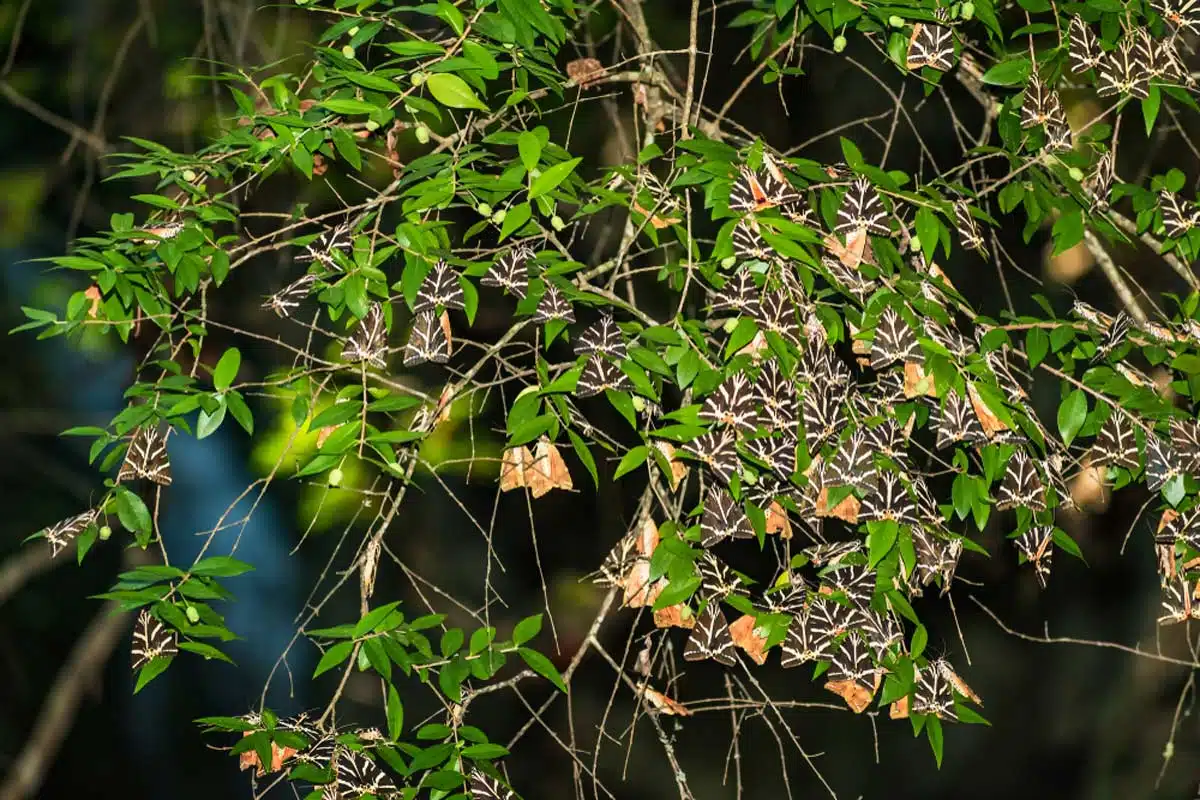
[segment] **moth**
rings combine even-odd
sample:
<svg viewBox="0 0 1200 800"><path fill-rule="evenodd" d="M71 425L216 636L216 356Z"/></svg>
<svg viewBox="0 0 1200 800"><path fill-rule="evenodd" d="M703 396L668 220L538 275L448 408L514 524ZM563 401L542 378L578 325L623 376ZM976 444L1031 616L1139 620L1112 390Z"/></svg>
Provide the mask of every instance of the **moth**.
<svg viewBox="0 0 1200 800"><path fill-rule="evenodd" d="M1200 30L1200 4L1195 0L1152 0L1150 6L1156 12L1177 31L1182 29L1193 31Z"/></svg>
<svg viewBox="0 0 1200 800"><path fill-rule="evenodd" d="M683 447L683 452L690 454L702 462L719 478L727 483L737 471L739 462L734 437L726 428L715 431L711 431L696 438Z"/></svg>
<svg viewBox="0 0 1200 800"><path fill-rule="evenodd" d="M701 522L701 546L707 548L728 539L755 539L755 533L744 511L734 500L727 490L711 487L706 495Z"/></svg>
<svg viewBox="0 0 1200 800"><path fill-rule="evenodd" d="M1042 511L1046 508L1043 485L1037 474L1032 461L1024 450L1017 450L1009 460L999 492L996 505L997 510L1006 510L1019 507L1025 507L1035 511Z"/></svg>
<svg viewBox="0 0 1200 800"><path fill-rule="evenodd" d="M1164 231L1169 238L1181 238L1200 223L1200 207L1195 203L1180 199L1177 195L1164 190L1159 192L1159 202L1158 206L1162 216Z"/></svg>
<svg viewBox="0 0 1200 800"><path fill-rule="evenodd" d="M879 671L873 663L869 649L858 635L851 635L845 639L833 657L831 667L827 673L824 688L840 696L855 713L862 713L870 704L878 688L880 677Z"/></svg>
<svg viewBox="0 0 1200 800"><path fill-rule="evenodd" d="M547 323L553 321L564 321L570 323L575 323L574 313L570 304L563 296L558 288L552 283L547 282L545 291L534 313L533 320L538 323Z"/></svg>
<svg viewBox="0 0 1200 800"><path fill-rule="evenodd" d="M851 486L862 491L871 485L877 474L872 455L873 451L869 444L861 426L849 438L844 441L824 468L822 475L822 484L829 487L836 486Z"/></svg>
<svg viewBox="0 0 1200 800"><path fill-rule="evenodd" d="M711 310L715 313L728 311L737 314L745 314L753 317L758 315L759 291L752 274L748 269L740 269L732 275L720 289L712 292Z"/></svg>
<svg viewBox="0 0 1200 800"><path fill-rule="evenodd" d="M754 460L766 466L777 474L785 478L791 475L796 469L796 455L797 441L793 435L787 434L781 437L768 436L745 440L744 445L747 452Z"/></svg>
<svg viewBox="0 0 1200 800"><path fill-rule="evenodd" d="M731 235L731 240L735 256L741 261L756 261L769 262L774 259L775 252L762 236L758 224L753 218L747 217L736 223Z"/></svg>
<svg viewBox="0 0 1200 800"><path fill-rule="evenodd" d="M413 308L413 313L433 312L439 309L447 310L454 309L460 310L465 308L465 296L457 275L444 260L439 260L425 277L417 292Z"/></svg>
<svg viewBox="0 0 1200 800"><path fill-rule="evenodd" d="M754 399L754 394L748 377L743 373L738 372L729 376L706 398L699 414L700 419L731 427L740 432L752 433L758 425L758 416Z"/></svg>
<svg viewBox="0 0 1200 800"><path fill-rule="evenodd" d="M325 231L305 248L305 252L295 259L299 262L318 262L330 269L340 271L341 267L335 257L335 253L346 255L352 246L351 230L346 226L339 227Z"/></svg>
<svg viewBox="0 0 1200 800"><path fill-rule="evenodd" d="M879 475L874 488L864 496L858 520L863 522L891 520L903 525L915 526L920 524L915 504L898 476L890 472Z"/></svg>
<svg viewBox="0 0 1200 800"><path fill-rule="evenodd" d="M686 643L683 655L685 660L692 661L711 659L728 667L735 666L737 662L733 641L724 615L715 599L710 599L702 612L698 615L696 623Z"/></svg>
<svg viewBox="0 0 1200 800"><path fill-rule="evenodd" d="M912 530L912 538L915 554L915 561L913 573L906 581L915 594L920 594L920 588L927 586L936 579L941 580L941 594L944 595L950 590L959 559L963 550L962 539L943 540L915 526Z"/></svg>
<svg viewBox="0 0 1200 800"><path fill-rule="evenodd" d="M1192 583L1188 578L1182 576L1177 579L1169 582L1163 587L1161 604L1164 614L1158 618L1158 625L1183 623L1189 620L1200 619L1200 602L1197 601Z"/></svg>
<svg viewBox="0 0 1200 800"><path fill-rule="evenodd" d="M771 613L786 614L794 618L804 613L807 602L809 587L803 575L796 571L787 571L779 576L774 582L772 588L768 590L764 598L768 609Z"/></svg>
<svg viewBox="0 0 1200 800"><path fill-rule="evenodd" d="M833 649L833 637L816 632L811 624L809 614L805 612L795 616L789 626L781 648L782 654L781 665L784 669L797 667L807 662L831 658Z"/></svg>
<svg viewBox="0 0 1200 800"><path fill-rule="evenodd" d="M834 232L841 235L846 235L864 228L869 234L877 236L890 236L890 229L886 223L887 213L880 196L870 181L864 177L857 177L847 190L838 209Z"/></svg>
<svg viewBox="0 0 1200 800"><path fill-rule="evenodd" d="M979 252L984 252L984 239L966 201L961 200L954 202L954 211L956 227L961 245L966 248L975 250Z"/></svg>
<svg viewBox="0 0 1200 800"><path fill-rule="evenodd" d="M1149 54L1143 52L1138 45L1137 37L1129 37L1114 50L1106 54L1101 60L1097 83L1097 92L1099 96L1127 95L1138 100L1145 100L1149 95L1150 69Z"/></svg>
<svg viewBox="0 0 1200 800"><path fill-rule="evenodd" d="M634 387L629 377L620 369L618 365L603 358L599 355L592 355L587 361L577 381L575 391L576 397L585 398L597 395L607 390L622 391L632 391Z"/></svg>
<svg viewBox="0 0 1200 800"><path fill-rule="evenodd" d="M1114 466L1135 471L1141 466L1133 427L1123 411L1114 410L1102 426L1091 450L1091 462L1096 467Z"/></svg>
<svg viewBox="0 0 1200 800"><path fill-rule="evenodd" d="M776 430L794 427L798 421L796 408L797 394L795 386L779 367L776 361L772 360L765 364L753 386L754 399L760 410L760 420L769 428Z"/></svg>
<svg viewBox="0 0 1200 800"><path fill-rule="evenodd" d="M451 349L450 339L446 331L448 327L448 318L443 322L434 311L425 311L415 316L409 338L403 350L403 366L410 367L424 362L447 363Z"/></svg>
<svg viewBox="0 0 1200 800"><path fill-rule="evenodd" d="M845 633L853 627L857 621L857 616L855 610L823 594L817 596L813 601L809 609L808 621L815 635L833 640Z"/></svg>
<svg viewBox="0 0 1200 800"><path fill-rule="evenodd" d="M512 790L500 783L498 779L483 772L476 768L472 768L469 774L467 782L471 800L516 800L516 795Z"/></svg>
<svg viewBox="0 0 1200 800"><path fill-rule="evenodd" d="M795 308L783 290L774 292L764 292L760 301L758 314L755 318L762 330L774 332L786 341L798 347L800 340L800 328L795 316Z"/></svg>
<svg viewBox="0 0 1200 800"><path fill-rule="evenodd" d="M148 609L142 608L135 623L132 642L133 670L150 663L154 658L175 656L178 652L177 634L163 625Z"/></svg>
<svg viewBox="0 0 1200 800"><path fill-rule="evenodd" d="M1200 423L1193 419L1184 420L1179 418L1170 420L1170 435L1172 446L1179 459L1180 468L1185 472L1194 476L1200 477Z"/></svg>
<svg viewBox="0 0 1200 800"><path fill-rule="evenodd" d="M1123 344L1132 326L1134 321L1125 311L1120 311L1107 328L1096 350L1093 361L1100 360L1106 358L1118 347Z"/></svg>
<svg viewBox="0 0 1200 800"><path fill-rule="evenodd" d="M880 315L875 330L875 336L871 348L871 368L880 370L898 361L906 363L924 363L924 356L915 334L897 311L889 306Z"/></svg>
<svg viewBox="0 0 1200 800"><path fill-rule="evenodd" d="M802 550L803 554L817 567L821 567L840 563L844 559L851 555L861 553L864 545L859 541L854 540L842 542L820 544Z"/></svg>
<svg viewBox="0 0 1200 800"><path fill-rule="evenodd" d="M627 349L625 340L613 317L610 313L606 313L596 322L585 330L579 337L574 346L575 355L586 355L598 354L616 360L623 360L627 358Z"/></svg>
<svg viewBox="0 0 1200 800"><path fill-rule="evenodd" d="M482 285L501 288L519 298L524 299L527 293L528 281L527 265L534 256L532 249L526 245L518 245L497 259L489 270L481 279Z"/></svg>
<svg viewBox="0 0 1200 800"><path fill-rule="evenodd" d="M342 359L349 363L365 363L380 369L386 369L387 340L387 329L382 304L373 302L369 307L366 314L359 322L344 344L342 351Z"/></svg>
<svg viewBox="0 0 1200 800"><path fill-rule="evenodd" d="M987 437L969 402L955 391L947 391L942 405L933 416L933 427L937 434L936 447L939 451L962 441L972 446L986 443Z"/></svg>
<svg viewBox="0 0 1200 800"><path fill-rule="evenodd" d="M800 197L788 183L778 167L768 155L764 153L764 168L756 171L744 166L739 169L739 174L732 185L729 198L729 209L736 212L757 212L775 207L794 204Z"/></svg>
<svg viewBox="0 0 1200 800"><path fill-rule="evenodd" d="M1091 28L1080 16L1073 16L1068 31L1069 53L1069 63L1073 72L1081 73L1099 66L1102 60L1103 53Z"/></svg>
<svg viewBox="0 0 1200 800"><path fill-rule="evenodd" d="M1109 150L1100 156L1094 169L1084 184L1084 189L1092 196L1092 210L1108 208L1111 188L1116 179L1115 170L1115 160L1113 151Z"/></svg>
<svg viewBox="0 0 1200 800"><path fill-rule="evenodd" d="M316 281L316 275L310 273L302 276L300 278L271 295L264 301L261 307L272 311L281 318L289 318L293 310L299 307L300 303L310 294Z"/></svg>
<svg viewBox="0 0 1200 800"><path fill-rule="evenodd" d="M1046 588L1051 569L1053 550L1053 526L1034 526L1016 538L1015 543L1020 555L1024 557L1025 561L1033 565L1037 581L1042 589Z"/></svg>
<svg viewBox="0 0 1200 800"><path fill-rule="evenodd" d="M930 665L925 668L917 670L917 679L911 709L911 713L930 714L941 719L956 721L957 716L954 710L954 696L950 684L939 669Z"/></svg>
<svg viewBox="0 0 1200 800"><path fill-rule="evenodd" d="M374 760L361 751L356 751L344 746L339 746L333 759L338 797L355 798L367 795L383 798L394 796L398 789L392 778L377 765Z"/></svg>
<svg viewBox="0 0 1200 800"><path fill-rule="evenodd" d="M557 448L546 436L541 436L534 447L532 464L525 473L526 484L535 500L554 489L573 491L573 482L568 468Z"/></svg>
<svg viewBox="0 0 1200 800"><path fill-rule="evenodd" d="M1183 473L1179 461L1172 446L1165 443L1155 434L1148 434L1146 438L1145 465L1145 474L1147 486L1154 492L1159 492L1168 482Z"/></svg>
<svg viewBox="0 0 1200 800"><path fill-rule="evenodd" d="M805 394L802 409L806 441L810 453L815 453L826 440L838 434L848 424L849 419L844 406L845 392L829 383L811 385Z"/></svg>
<svg viewBox="0 0 1200 800"><path fill-rule="evenodd" d="M909 70L916 70L926 66L944 72L951 70L954 64L954 38L951 30L943 25L926 22L916 22L909 40L906 56L906 65Z"/></svg>
<svg viewBox="0 0 1200 800"><path fill-rule="evenodd" d="M45 529L44 537L51 547L51 558L57 557L60 552L97 521L100 512L96 509L91 509L82 513L63 520Z"/></svg>
<svg viewBox="0 0 1200 800"><path fill-rule="evenodd" d="M842 592L853 607L859 610L869 608L876 584L876 572L863 565L845 565L836 568L827 576L835 590Z"/></svg>
<svg viewBox="0 0 1200 800"><path fill-rule="evenodd" d="M171 471L166 444L168 430L155 425L148 425L137 428L132 434L127 452L117 477L118 483L128 480L144 478L163 486L169 486L172 481Z"/></svg>
<svg viewBox="0 0 1200 800"><path fill-rule="evenodd" d="M1045 85L1035 73L1030 78L1025 90L1021 111L1020 125L1023 129L1044 125L1066 118L1057 92Z"/></svg>

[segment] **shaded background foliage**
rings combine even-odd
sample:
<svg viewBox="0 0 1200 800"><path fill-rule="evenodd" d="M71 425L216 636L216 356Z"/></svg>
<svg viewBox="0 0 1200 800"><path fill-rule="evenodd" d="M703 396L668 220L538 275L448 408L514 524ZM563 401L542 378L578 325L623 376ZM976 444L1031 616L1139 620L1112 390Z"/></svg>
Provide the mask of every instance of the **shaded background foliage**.
<svg viewBox="0 0 1200 800"><path fill-rule="evenodd" d="M965 556L954 595L971 662L968 667L948 604L930 597L915 604L936 649L951 654L986 704L991 726L949 726L941 772L907 724L812 707L788 713L839 796L1145 797L1160 770L1167 739L1175 745L1158 797L1194 797L1199 778L1200 732L1189 702L1177 709L1188 671L1095 646L1025 642L1005 632L966 597L973 594L1015 630L1153 646L1159 594L1149 547L1118 557L1125 534L1148 537L1141 498L1132 489L1070 523L1089 564L1061 557L1045 593L1010 557ZM184 150L198 147L234 107L210 80L213 60L249 66L297 56L318 35L312 18L294 8L230 0L46 1L0 7L3 113L0 164L0 239L5 329L22 322L19 305L57 306L77 288L63 271L46 273L22 260L61 252L69 238L107 225L110 213L132 210L127 182L106 184L101 149L124 150L119 136L134 135ZM132 697L126 633L87 692L38 796L247 797L247 776L186 721L205 714L237 714L257 705L265 681L358 499L331 500L294 555L314 503L313 487L277 481L243 534L256 572L231 582L230 626L245 638L229 651L240 667L185 658L142 694ZM21 558L23 538L99 494L84 448L55 434L73 424L103 424L116 409L144 343L86 339L81 351L26 336L0 350L2 373L0 572L0 774L8 772L33 728L56 673L100 606L86 596L106 590L122 563L118 548L101 548L79 569L62 557L44 571ZM840 159L837 136L820 135L889 107L900 76L868 74L878 56L853 38L846 54L805 50L802 77L750 88L730 111L781 151L808 142L801 154L822 162ZM565 661L583 638L603 592L581 581L634 519L629 489L602 481L600 492L553 493L532 510L546 587ZM252 450L236 427L202 441L172 439L177 482L164 497L163 534L185 551L193 531L206 529L274 456ZM451 594L479 601L486 544L445 491L411 495L386 541L406 568ZM1009 271L1003 290L994 266L958 252L945 271L982 313L1000 312L1007 292L1018 312L1034 310L1029 293L1043 290L1062 309L1076 296L1108 309L1114 304L1102 275L1045 258L1042 233L1026 245L1018 228L1005 227L1000 239L1028 276ZM523 496L496 497L493 475L447 470L442 480L477 518L496 518L495 548L507 571L492 578L511 622L542 608L543 594ZM628 126L628 88L587 93L541 122L589 163L601 165L629 157L611 125L613 111ZM666 726L701 797L723 796L732 734L727 714L705 714ZM796 796L807 796L812 777L767 729L750 718L739 729L737 751L748 797L783 796L782 769ZM609 746L601 772L622 798L667 797L675 790L651 731L639 729L631 748ZM530 800L571 794L571 761L536 724L506 762L512 783ZM572 683L576 727L621 735L632 716L633 702L623 694L605 719L614 681L610 668L590 656ZM278 286L293 254L281 251L238 273L236 286L215 296L216 316L270 331L259 297ZM472 721L505 742L550 691L541 684L481 699ZM1130 124L1120 170L1198 169L1192 152L1176 146L1186 130L1143 139ZM302 641L290 662L297 681L275 680L269 705L285 714L323 703L333 675L308 683L316 650ZM435 459L501 445L502 409L492 408L437 435ZM931 154L949 164L958 152L942 102L917 97L911 86L902 98ZM868 161L913 170L923 156L913 133L901 126L890 144L858 127L850 132ZM737 46L722 45L707 68L706 100L718 105L752 68ZM645 5L649 24L663 48L685 47L689 2L655 0ZM339 207L328 183L283 179L265 185L264 208L290 195L313 210ZM806 679L771 668L759 676L771 696L823 702L828 697ZM1182 289L1159 263L1129 251L1122 262L1149 293ZM724 695L720 667L690 664L680 689L692 698ZM363 724L379 724L375 685L351 679L345 710ZM403 571L385 560L375 598L417 600ZM589 22L600 56L611 49L618 12L599 2ZM482 306L476 336L487 341L507 328L510 309ZM640 647L627 612L606 628L610 648ZM272 351L243 344L245 374L263 376L275 367ZM1040 415L1052 416L1058 388L1042 382L1033 396ZM611 256L616 237L589 232L592 263ZM956 83L947 81L947 93L962 115L979 114ZM995 555L1002 551L1003 527L995 524L979 540ZM355 615L356 597L327 607L330 621ZM592 53L580 42L564 47L559 63ZM717 9L718 38L736 36L723 30L736 11ZM414 694L408 718L436 710ZM264 407L254 407L261 430L273 427ZM227 344L217 332L209 342L215 359ZM1184 632L1179 626L1163 630L1164 647ZM567 706L559 702L547 721L559 724ZM649 288L640 298L652 314L656 299Z"/></svg>

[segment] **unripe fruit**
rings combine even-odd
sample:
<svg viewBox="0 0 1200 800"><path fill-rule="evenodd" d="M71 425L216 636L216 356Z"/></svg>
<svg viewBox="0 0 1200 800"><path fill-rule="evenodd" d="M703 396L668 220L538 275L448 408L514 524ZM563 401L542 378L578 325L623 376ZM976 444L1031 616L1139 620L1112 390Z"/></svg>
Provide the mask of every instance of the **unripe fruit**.
<svg viewBox="0 0 1200 800"><path fill-rule="evenodd" d="M185 169L182 174L182 177L185 182L192 182L196 180L197 176L193 170L189 169Z"/></svg>
<svg viewBox="0 0 1200 800"><path fill-rule="evenodd" d="M365 128L369 131L373 132L379 129L380 126L379 123L373 120L368 120L365 125Z"/></svg>
<svg viewBox="0 0 1200 800"><path fill-rule="evenodd" d="M336 487L340 485L344 476L343 471L339 468L333 468L328 475L328 484L332 487Z"/></svg>
<svg viewBox="0 0 1200 800"><path fill-rule="evenodd" d="M963 19L968 21L972 19L974 14L975 8L974 4L969 0L961 5L961 14Z"/></svg>
<svg viewBox="0 0 1200 800"><path fill-rule="evenodd" d="M737 260L735 256L728 256L721 261L720 265L722 269L729 269L733 268L737 264Z"/></svg>
<svg viewBox="0 0 1200 800"><path fill-rule="evenodd" d="M419 71L413 73L410 80L413 86L419 87L425 82L427 75L423 72Z"/></svg>
<svg viewBox="0 0 1200 800"><path fill-rule="evenodd" d="M349 45L342 46L341 52L345 58L350 59L355 57L355 48Z"/></svg>
<svg viewBox="0 0 1200 800"><path fill-rule="evenodd" d="M910 248L914 251L921 251L921 239L917 236L912 236L910 240Z"/></svg>
<svg viewBox="0 0 1200 800"><path fill-rule="evenodd" d="M565 223L559 215L556 214L551 217L551 225L555 231L562 231L565 227Z"/></svg>
<svg viewBox="0 0 1200 800"><path fill-rule="evenodd" d="M904 19L896 15L892 15L889 19L889 23L892 27L897 28L901 28L905 25Z"/></svg>
<svg viewBox="0 0 1200 800"><path fill-rule="evenodd" d="M846 36L838 35L833 42L833 50L837 53L842 53L847 45Z"/></svg>
<svg viewBox="0 0 1200 800"><path fill-rule="evenodd" d="M644 398L634 394L631 398L632 405L636 412L640 413L644 411L646 406Z"/></svg>
<svg viewBox="0 0 1200 800"><path fill-rule="evenodd" d="M542 174L540 169L536 168L536 167L529 171L529 173L531 178L534 179L538 178Z"/></svg>
<svg viewBox="0 0 1200 800"><path fill-rule="evenodd" d="M725 333L730 334L735 330L738 324L738 320L733 318L732 318L725 321L723 325L723 329Z"/></svg>
<svg viewBox="0 0 1200 800"><path fill-rule="evenodd" d="M106 541L110 538L112 534L112 530L110 526L104 525L99 528L98 534L101 541Z"/></svg>
<svg viewBox="0 0 1200 800"><path fill-rule="evenodd" d="M1077 182L1081 182L1084 178L1084 174L1080 169L1076 167L1070 168L1068 173L1071 179Z"/></svg>
<svg viewBox="0 0 1200 800"><path fill-rule="evenodd" d="M350 37L356 36L360 29L359 26L354 26L348 30L347 33Z"/></svg>
<svg viewBox="0 0 1200 800"><path fill-rule="evenodd" d="M421 125L416 128L415 135L418 142L422 144L427 144L430 140L430 133L428 128L424 125Z"/></svg>
<svg viewBox="0 0 1200 800"><path fill-rule="evenodd" d="M506 212L503 208L495 212L492 216L492 222L498 225L502 224L506 216Z"/></svg>
<svg viewBox="0 0 1200 800"><path fill-rule="evenodd" d="M481 202L476 206L476 210L481 216L488 217L492 215L493 211L492 207L487 202Z"/></svg>
<svg viewBox="0 0 1200 800"><path fill-rule="evenodd" d="M200 615L197 609L193 606L188 605L185 611L186 619L192 624L198 624L200 620Z"/></svg>

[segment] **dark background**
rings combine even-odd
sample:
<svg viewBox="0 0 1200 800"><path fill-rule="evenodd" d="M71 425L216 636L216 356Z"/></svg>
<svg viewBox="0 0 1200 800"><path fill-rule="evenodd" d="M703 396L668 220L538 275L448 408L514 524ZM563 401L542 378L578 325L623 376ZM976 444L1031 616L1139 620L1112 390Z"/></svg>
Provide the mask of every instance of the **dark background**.
<svg viewBox="0 0 1200 800"><path fill-rule="evenodd" d="M945 764L938 772L925 739L913 739L908 722L848 714L801 671L782 672L774 659L755 675L774 699L827 705L783 710L792 728L840 797L1195 797L1200 776L1200 743L1189 669L1093 645L1023 641L1005 632L969 598L976 597L1018 632L1124 643L1188 660L1184 626L1156 630L1158 596L1144 495L1130 488L1061 523L1081 543L1087 565L1059 553L1049 588L1041 593L1003 538L1010 520L998 513L980 541L993 557L965 556L953 598L970 657L968 664L947 601L929 597L916 603L936 652L945 653L984 700L989 726L946 726ZM155 139L183 151L199 147L234 111L221 88L207 81L209 58L248 66L290 56L284 68L301 72L303 47L321 28L295 6L261 7L240 1L9 0L0 6L0 321L6 331L23 321L20 305L59 308L79 286L74 275L28 261L63 252L72 237L107 227L110 213L135 210L127 195L153 186L101 180L113 171L93 145L124 151L123 135ZM239 601L226 609L230 626L245 638L228 649L239 668L186 657L134 698L126 619L115 648L89 678L37 796L189 798L250 796L249 778L224 751L232 739L201 736L190 720L208 714L240 714L254 707L313 587L352 519L357 498L332 502L294 555L320 487L275 481L244 531L238 554L259 570L229 583ZM122 565L121 531L93 550L83 565L31 556L25 536L84 508L102 492L83 440L56 436L73 425L104 425L121 406L139 348L110 337L73 343L18 334L0 352L0 775L7 775L25 745L60 669L103 606L89 595L107 590ZM506 571L493 575L493 589L508 604L491 609L500 630L544 605L524 499L514 492L497 500L493 471L470 478L460 468L420 482L385 541L405 567L474 608L481 606L486 544L447 489L485 525L494 517L494 545ZM633 519L635 497L625 483L537 501L534 518L547 590L566 662L585 634L603 593L579 578L592 570ZM254 442L230 422L202 443L179 435L171 440L175 484L161 497L164 536L181 562L245 486L264 473L287 411L258 400ZM783 151L845 122L892 108L888 94L860 70L828 54L806 52L803 75L778 87L753 84L731 115ZM643 717L629 730L635 706L608 666L591 654L572 683L573 722L588 765L602 724L601 777L621 799L676 795L652 726ZM738 748L744 793L750 797L785 797L784 771L793 797L822 796L809 771L770 714L739 718ZM1029 293L1042 290L1062 309L1078 296L1111 311L1113 294L1096 268L1063 281L1043 253L1044 233L1023 244L1018 218L1006 218L1000 241L1028 274L1004 273L1016 310L1034 312ZM662 717L698 798L733 797L731 712L721 709L682 720ZM529 800L572 795L570 759L536 723L505 763L513 784ZM584 95L574 114L571 150L601 165L619 155L605 103L628 119L631 102L626 88ZM217 316L269 331L279 323L256 306L292 266L286 253L272 257L214 300ZM1123 130L1120 175L1152 174L1174 165L1195 176L1196 165L1174 133L1139 139L1140 114ZM288 657L294 680L277 673L267 703L284 714L322 706L333 687L329 676L309 682L317 650L301 640ZM469 721L505 743L549 693L541 683L525 682L520 691L492 694L473 705ZM744 32L719 29L704 100L718 107L752 66L740 53ZM1004 298L995 267L971 256L946 266L953 281L984 312L999 313ZM911 86L904 101L940 164L960 158L942 100L920 102ZM474 443L493 454L501 442L502 410L492 407L471 425L457 420L439 445L445 458L460 456ZM283 177L265 184L252 203L267 207L292 199L334 209L327 187ZM686 3L655 1L646 5L652 31L663 48L686 47ZM1143 252L1117 250L1121 262L1149 295L1182 290L1165 266ZM381 725L377 686L366 678L349 682L339 722ZM688 702L725 696L720 667L690 664L672 692ZM649 622L623 610L612 615L602 637L613 654L635 654ZM399 598L421 606L403 569L385 558L375 602ZM913 171L920 165L915 135L901 125L885 166ZM281 365L275 351L243 346L243 374L259 378ZM592 23L602 60L612 60L614 11L602 3ZM353 587L328 604L319 620L330 625L356 618L357 590ZM507 326L507 304L481 307L475 338L492 337ZM902 83L853 33L847 55L873 66L893 89ZM406 698L408 728L436 710L427 692L415 686ZM806 146L801 155L823 161L841 159L836 135ZM1039 382L1034 397L1043 418L1052 418L1059 389ZM872 163L882 156L881 140L861 129L850 133ZM972 104L949 80L947 95L972 128ZM566 705L560 698L543 719L557 731L567 730ZM544 119L561 142L568 113ZM566 45L559 63L587 54L584 45ZM586 486L586 472L567 454L578 487ZM232 342L216 333L210 343L216 356ZM1155 790L1168 740L1175 752ZM611 254L580 252L579 259L594 264ZM670 635L678 654L684 634Z"/></svg>

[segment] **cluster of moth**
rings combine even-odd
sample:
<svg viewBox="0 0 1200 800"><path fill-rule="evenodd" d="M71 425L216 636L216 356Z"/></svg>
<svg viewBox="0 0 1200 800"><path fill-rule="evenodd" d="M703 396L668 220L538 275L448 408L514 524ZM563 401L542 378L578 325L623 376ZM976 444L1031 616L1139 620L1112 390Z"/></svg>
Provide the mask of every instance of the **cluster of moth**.
<svg viewBox="0 0 1200 800"><path fill-rule="evenodd" d="M403 796L394 779L378 762L386 759L377 750L384 737L376 728L357 729L340 732L323 727L306 714L276 720L269 727L261 714L253 712L240 718L243 738L260 731L271 730L286 735L272 738L269 749L271 762L264 764L264 757L255 749L243 749L238 756L241 770L254 769L258 778L301 763L323 773L322 796L328 800L352 800L367 795L386 800ZM473 767L466 776L466 789L473 800L512 800L517 796L496 777ZM282 745L276 738L286 740Z"/></svg>

